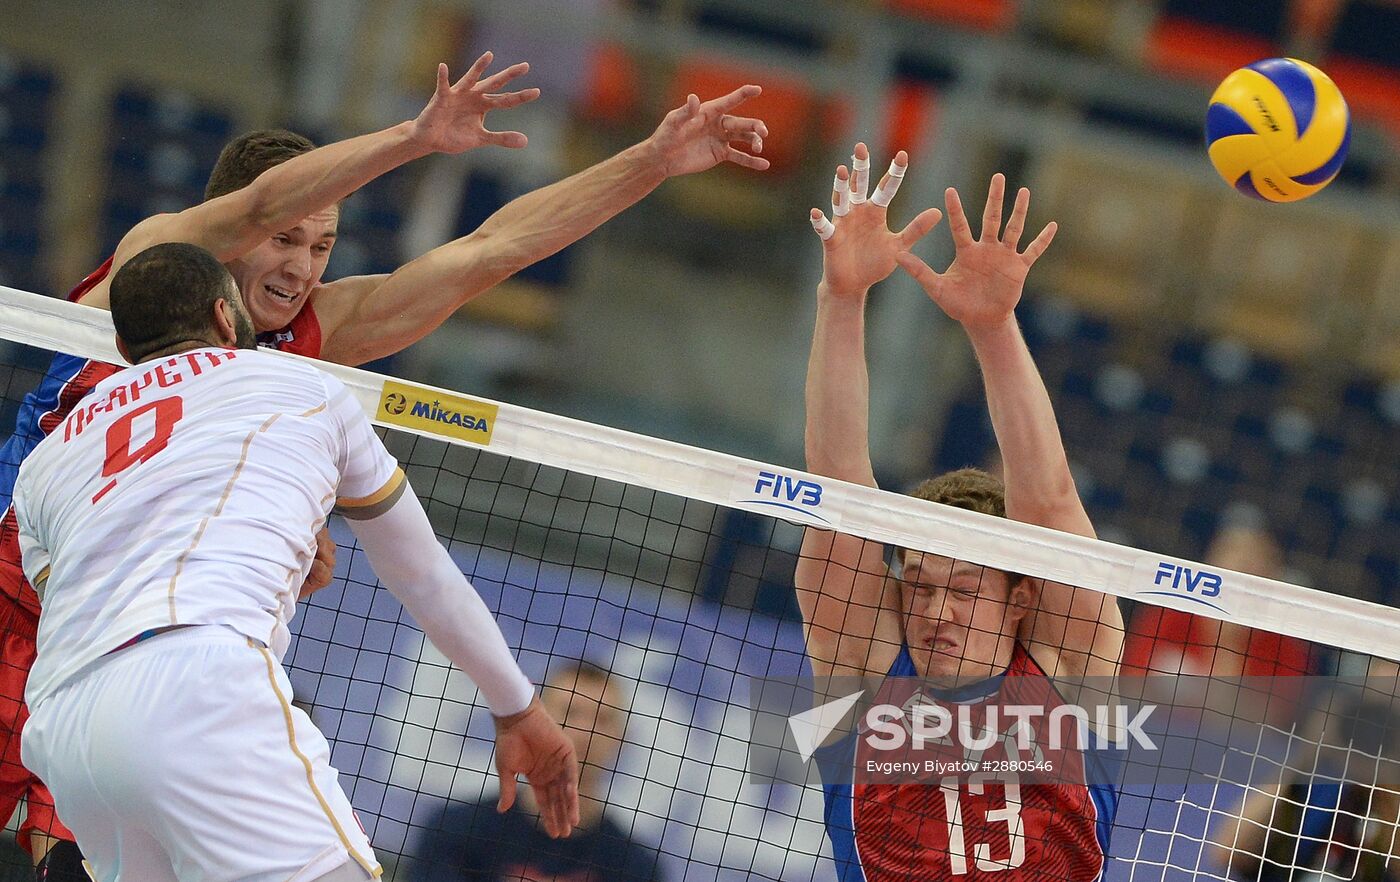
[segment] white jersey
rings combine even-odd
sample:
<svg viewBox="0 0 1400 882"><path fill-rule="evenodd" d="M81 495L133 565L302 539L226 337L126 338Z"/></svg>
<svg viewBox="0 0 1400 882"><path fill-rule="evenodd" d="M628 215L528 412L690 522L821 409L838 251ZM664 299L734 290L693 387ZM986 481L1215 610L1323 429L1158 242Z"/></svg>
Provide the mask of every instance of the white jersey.
<svg viewBox="0 0 1400 882"><path fill-rule="evenodd" d="M255 350L205 348L134 366L105 380L28 456L19 472L14 499L25 573L42 597L36 657L25 696L32 707L99 658L149 630L176 625L219 624L283 652L297 594L314 558L314 536L333 507L368 518L385 509L404 491L404 476L343 384L311 366Z"/></svg>

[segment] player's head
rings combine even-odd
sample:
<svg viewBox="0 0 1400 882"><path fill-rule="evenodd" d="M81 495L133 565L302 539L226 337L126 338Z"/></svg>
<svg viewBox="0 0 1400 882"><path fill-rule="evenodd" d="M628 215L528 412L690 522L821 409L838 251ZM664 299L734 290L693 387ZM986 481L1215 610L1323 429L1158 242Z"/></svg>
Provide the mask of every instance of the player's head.
<svg viewBox="0 0 1400 882"><path fill-rule="evenodd" d="M625 734L626 722L622 691L607 671L586 661L569 663L551 674L541 692L541 701L573 741L583 772L585 790L605 772L613 768Z"/></svg>
<svg viewBox="0 0 1400 882"><path fill-rule="evenodd" d="M164 243L149 247L124 264L111 279L111 314L117 335L117 346L132 364L169 353L207 346L235 346L248 349L256 345L252 324L229 272L207 251L189 243Z"/></svg>
<svg viewBox="0 0 1400 882"><path fill-rule="evenodd" d="M905 634L910 653L921 676L936 679L980 679L999 673L1009 665L1019 622L1038 600L1038 585L1029 577L944 556L899 548L895 558L906 613ZM982 470L961 469L924 481L910 494L921 499L1001 517L1006 516L1004 487L999 479Z"/></svg>
<svg viewBox="0 0 1400 882"><path fill-rule="evenodd" d="M320 283L337 233L339 214L338 206L333 206L303 219L288 229L283 230L227 265L234 277L258 332L277 330L286 326L304 306L311 291ZM270 168L316 148L308 138L286 130L260 130L243 135L228 144L221 153L210 176L205 195L207 201L246 187Z"/></svg>

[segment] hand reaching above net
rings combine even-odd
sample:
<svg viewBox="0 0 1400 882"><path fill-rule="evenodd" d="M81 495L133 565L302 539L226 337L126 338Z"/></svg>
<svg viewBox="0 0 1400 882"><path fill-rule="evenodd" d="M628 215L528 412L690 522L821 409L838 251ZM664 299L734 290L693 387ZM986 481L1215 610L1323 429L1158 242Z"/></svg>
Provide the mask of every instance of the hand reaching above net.
<svg viewBox="0 0 1400 882"><path fill-rule="evenodd" d="M762 92L761 86L749 84L721 97L703 102L694 93L688 96L686 104L668 113L656 130L642 145L651 159L659 164L665 178L704 171L726 162L757 170L766 170L770 164L768 160L755 155L763 150L763 138L768 136L767 125L760 119L734 116L729 112ZM753 153L746 153L734 147L733 143L745 143Z"/></svg>
<svg viewBox="0 0 1400 882"><path fill-rule="evenodd" d="M538 98L541 90L533 88L512 92L496 91L529 70L528 63L518 63L483 79L482 75L493 59L492 52L485 52L455 84L450 82L447 64L438 64L435 93L412 124L413 137L428 151L454 154L485 145L524 148L529 140L523 133L512 131L502 132L487 130L484 117L491 111L515 107Z"/></svg>
<svg viewBox="0 0 1400 882"><path fill-rule="evenodd" d="M852 172L844 165L838 166L833 183L832 204L833 220L828 220L819 209L812 209L810 218L814 228L823 241L823 285L834 294L859 294L890 275L897 266L897 255L906 252L935 226L943 214L936 207L923 211L898 233L889 231L887 208L897 191L907 170L909 159L907 152L898 151L873 196L867 199L870 154L864 143L858 143L854 149Z"/></svg>
<svg viewBox="0 0 1400 882"><path fill-rule="evenodd" d="M921 259L906 250L896 255L896 259L921 285L929 296L953 319L967 327L997 325L1010 318L1019 301L1029 270L1048 247L1058 229L1056 223L1050 222L1022 252L1017 250L1025 225L1030 196L1029 189L1020 188L1010 217L1002 231L1005 177L998 173L992 179L984 214L980 238L974 239L958 193L954 188L947 188L946 195L949 223L956 251L955 260L944 273L937 273Z"/></svg>

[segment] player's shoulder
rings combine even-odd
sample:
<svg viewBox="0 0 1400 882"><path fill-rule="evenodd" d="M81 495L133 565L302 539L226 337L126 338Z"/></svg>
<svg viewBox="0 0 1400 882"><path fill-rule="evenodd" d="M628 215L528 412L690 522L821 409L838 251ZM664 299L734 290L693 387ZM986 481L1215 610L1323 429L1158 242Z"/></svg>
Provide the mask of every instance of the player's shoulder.
<svg viewBox="0 0 1400 882"><path fill-rule="evenodd" d="M250 349L241 349L236 351L237 359L247 365L248 369L272 373L291 381L319 389L332 379L309 357L289 357L288 353L281 352L272 348L258 347Z"/></svg>

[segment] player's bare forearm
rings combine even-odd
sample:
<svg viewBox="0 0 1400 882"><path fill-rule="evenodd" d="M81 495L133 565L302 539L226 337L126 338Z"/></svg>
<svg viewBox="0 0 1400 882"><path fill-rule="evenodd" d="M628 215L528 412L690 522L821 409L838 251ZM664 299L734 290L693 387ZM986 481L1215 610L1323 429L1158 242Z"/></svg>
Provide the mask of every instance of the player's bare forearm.
<svg viewBox="0 0 1400 882"><path fill-rule="evenodd" d="M808 655L818 675L859 675L885 671L903 639L893 581L888 578L881 545L857 537L809 528L805 535L794 580L804 623ZM818 287L818 305L807 377L805 447L808 470L853 483L875 486L868 445L868 377L864 347L864 314L867 289L836 291L824 280Z"/></svg>
<svg viewBox="0 0 1400 882"><path fill-rule="evenodd" d="M881 544L848 535L810 528L806 529L794 577L796 595L803 620L807 655L817 676L878 674L887 670L903 639L897 582L888 577Z"/></svg>
<svg viewBox="0 0 1400 882"><path fill-rule="evenodd" d="M131 231L138 240L136 251L177 235L211 251L221 262L236 258L276 232L343 199L377 177L430 151L412 136L411 123L404 123L390 128L318 148L270 168L244 188L174 214L151 219Z"/></svg>
<svg viewBox="0 0 1400 882"><path fill-rule="evenodd" d="M806 416L804 443L807 467L812 472L867 486L875 486L868 443L869 382L865 355L864 332L865 292L835 292L824 282L818 286L818 304L805 390Z"/></svg>
<svg viewBox="0 0 1400 882"><path fill-rule="evenodd" d="M647 140L562 181L520 197L500 209L470 235L440 247L405 266L376 289L354 286L355 297L338 296L326 311L317 306L324 337L334 360L355 364L395 352L426 336L462 305L527 266L556 253L646 196L668 177L705 171L726 162L757 170L767 169L767 160L732 148L731 142L742 142L759 152L768 130L761 120L734 116L729 112L761 92L758 86L746 86L705 103L692 94L685 105L670 112Z"/></svg>
<svg viewBox="0 0 1400 882"><path fill-rule="evenodd" d="M211 251L222 263L239 257L281 229L291 226L307 216L338 202L374 178L427 152L412 137L409 122L383 131L343 141L313 150L270 168L246 187L173 214L158 215L141 221L122 238L114 254L113 271L81 299L84 304L108 310L110 280L116 269L148 247L172 241L189 242Z"/></svg>
<svg viewBox="0 0 1400 882"><path fill-rule="evenodd" d="M337 142L309 152L268 169L246 188L231 195L246 194L244 204L210 219L208 236L220 240L212 251L223 261L238 256L276 232L296 223L306 216L339 202L379 176L404 164L432 152L430 147L414 135L412 122L405 122L381 131ZM213 201L188 210L194 212L218 202Z"/></svg>
<svg viewBox="0 0 1400 882"><path fill-rule="evenodd" d="M578 240L653 191L666 178L664 162L647 140L567 178L518 198L491 215L474 234L493 241L495 252L518 269L543 259Z"/></svg>
<svg viewBox="0 0 1400 882"><path fill-rule="evenodd" d="M990 326L965 326L981 367L992 422L1004 463L1007 509L1010 518L1085 536L1095 535L1074 483L1050 398L1014 318Z"/></svg>
<svg viewBox="0 0 1400 882"><path fill-rule="evenodd" d="M660 164L647 154L643 143L563 180L520 197L499 209L473 233L433 249L370 286L345 280L334 284L335 294L317 307L324 337L323 358L343 363L358 364L398 352L431 333L466 303L528 266L562 250L650 193L665 178Z"/></svg>

